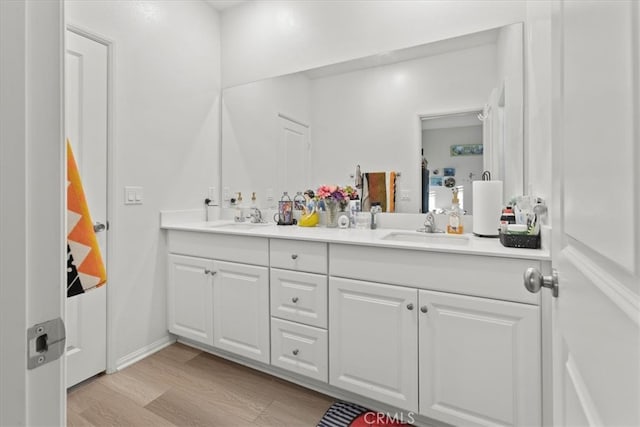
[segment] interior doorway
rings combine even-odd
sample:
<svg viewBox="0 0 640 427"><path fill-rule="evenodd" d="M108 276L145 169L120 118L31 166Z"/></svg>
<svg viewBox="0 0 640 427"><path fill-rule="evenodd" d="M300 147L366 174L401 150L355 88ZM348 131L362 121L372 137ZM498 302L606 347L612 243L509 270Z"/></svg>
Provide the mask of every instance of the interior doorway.
<svg viewBox="0 0 640 427"><path fill-rule="evenodd" d="M103 261L108 273L108 238L109 150L109 43L85 31L70 27L66 31L65 78L65 130L76 160ZM72 386L107 369L107 298L108 286L101 286L66 299L67 356L67 387Z"/></svg>
<svg viewBox="0 0 640 427"><path fill-rule="evenodd" d="M435 210L438 214L451 207L452 195L452 190L457 188L460 207L467 214L472 214L473 197L472 190L472 181L481 179L483 168L483 132L482 109L475 109L466 111L425 116L421 116L422 182L422 204L421 213Z"/></svg>

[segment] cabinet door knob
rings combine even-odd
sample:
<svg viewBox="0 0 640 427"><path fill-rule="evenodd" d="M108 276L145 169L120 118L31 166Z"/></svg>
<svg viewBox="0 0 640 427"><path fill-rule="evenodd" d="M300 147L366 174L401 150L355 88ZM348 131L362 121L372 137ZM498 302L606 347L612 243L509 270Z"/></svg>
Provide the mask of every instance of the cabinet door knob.
<svg viewBox="0 0 640 427"><path fill-rule="evenodd" d="M292 300L293 303L297 303L299 299L298 297L293 297Z"/></svg>
<svg viewBox="0 0 640 427"><path fill-rule="evenodd" d="M413 310L414 308L414 307L413 303L408 303L410 304L406 304L408 305L406 306L408 310Z"/></svg>
<svg viewBox="0 0 640 427"><path fill-rule="evenodd" d="M209 269L205 269L204 272L204 274L208 274L206 275L210 274L210 270Z"/></svg>
<svg viewBox="0 0 640 427"><path fill-rule="evenodd" d="M292 351L293 355L298 355L299 351L298 349L295 349Z"/></svg>
<svg viewBox="0 0 640 427"><path fill-rule="evenodd" d="M298 255L296 254L292 254L291 257L294 261L295 260L298 258Z"/></svg>
<svg viewBox="0 0 640 427"><path fill-rule="evenodd" d="M214 271L212 270L208 273L213 276L218 273L216 272L218 271Z"/></svg>
<svg viewBox="0 0 640 427"><path fill-rule="evenodd" d="M428 307L425 305L420 308L420 309L422 313L427 313L428 311Z"/></svg>

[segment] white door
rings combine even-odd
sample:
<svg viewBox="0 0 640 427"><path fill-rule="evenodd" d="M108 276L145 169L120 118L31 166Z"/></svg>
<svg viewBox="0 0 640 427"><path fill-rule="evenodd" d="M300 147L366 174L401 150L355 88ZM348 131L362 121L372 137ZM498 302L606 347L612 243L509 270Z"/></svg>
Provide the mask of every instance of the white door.
<svg viewBox="0 0 640 427"><path fill-rule="evenodd" d="M309 185L310 169L310 150L309 129L308 125L303 124L282 116L279 117L281 127L277 161L277 174L278 191L288 191L289 195L293 198L296 191L303 191L307 189Z"/></svg>
<svg viewBox="0 0 640 427"><path fill-rule="evenodd" d="M65 104L66 132L71 143L82 181L93 223L107 224L107 93L108 51L107 46L67 29L66 35ZM106 285L67 299L66 310L67 338L67 386L71 386L101 372L106 369ZM98 241L105 266L107 262L107 229L97 232Z"/></svg>
<svg viewBox="0 0 640 427"><path fill-rule="evenodd" d="M418 392L417 303L417 290L404 287L379 284L331 277L329 287L329 361L329 384L411 411L418 411Z"/></svg>
<svg viewBox="0 0 640 427"><path fill-rule="evenodd" d="M639 426L640 422L640 151L639 139L640 95L638 62L640 58L640 7L636 1L594 2L557 2L552 28L553 56L553 179L554 183L553 218L553 264L559 275L559 297L553 299L544 291L544 300L553 307L554 407L554 426Z"/></svg>
<svg viewBox="0 0 640 427"><path fill-rule="evenodd" d="M269 312L269 281L268 268L259 266L218 261L214 261L213 275L213 320L214 346L245 357L265 363L269 363L270 357Z"/></svg>
<svg viewBox="0 0 640 427"><path fill-rule="evenodd" d="M64 56L63 39L63 1L43 2L21 1L0 1L0 126L0 426L66 425L66 396L64 385L64 358L55 359L34 369L27 369L27 353L34 355L35 345L27 342L27 328L51 319L62 317L64 305L65 215L64 195L65 183L64 159L65 155L62 110L63 95L61 86Z"/></svg>
<svg viewBox="0 0 640 427"><path fill-rule="evenodd" d="M419 340L420 414L456 425L497 425L528 426L541 425L540 311L538 306L448 293L419 290Z"/></svg>

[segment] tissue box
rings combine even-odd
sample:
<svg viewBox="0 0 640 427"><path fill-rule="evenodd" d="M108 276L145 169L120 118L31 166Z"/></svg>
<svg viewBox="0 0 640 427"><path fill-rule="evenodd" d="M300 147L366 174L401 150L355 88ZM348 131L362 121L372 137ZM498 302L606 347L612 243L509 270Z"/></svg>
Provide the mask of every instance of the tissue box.
<svg viewBox="0 0 640 427"><path fill-rule="evenodd" d="M521 248L536 249L540 249L540 234L535 235L521 234L516 234L504 233L500 232L499 237L501 244L506 247Z"/></svg>

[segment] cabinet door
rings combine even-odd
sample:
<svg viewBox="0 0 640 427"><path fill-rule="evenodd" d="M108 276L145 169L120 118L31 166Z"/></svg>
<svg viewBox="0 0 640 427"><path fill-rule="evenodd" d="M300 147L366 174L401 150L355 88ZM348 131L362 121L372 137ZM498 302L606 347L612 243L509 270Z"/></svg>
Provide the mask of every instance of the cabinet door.
<svg viewBox="0 0 640 427"><path fill-rule="evenodd" d="M177 335L205 344L212 345L213 341L212 296L212 276L208 273L212 268L212 261L200 258L169 254L169 262L167 298L168 324L169 331Z"/></svg>
<svg viewBox="0 0 640 427"><path fill-rule="evenodd" d="M329 301L330 359L330 384L410 411L417 411L418 404L417 339L417 290L414 289L332 277L330 281Z"/></svg>
<svg viewBox="0 0 640 427"><path fill-rule="evenodd" d="M218 261L214 261L213 306L213 312L214 346L227 351L268 364L270 355L269 346L269 294L268 269L264 267Z"/></svg>
<svg viewBox="0 0 640 427"><path fill-rule="evenodd" d="M541 425L541 396L540 323L538 307L524 304L429 291L420 291L419 333L420 375L420 413L430 417L456 425Z"/></svg>

